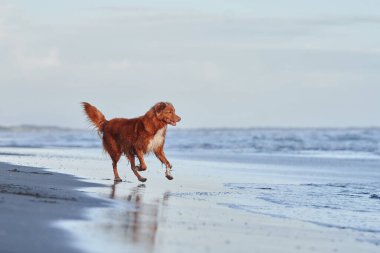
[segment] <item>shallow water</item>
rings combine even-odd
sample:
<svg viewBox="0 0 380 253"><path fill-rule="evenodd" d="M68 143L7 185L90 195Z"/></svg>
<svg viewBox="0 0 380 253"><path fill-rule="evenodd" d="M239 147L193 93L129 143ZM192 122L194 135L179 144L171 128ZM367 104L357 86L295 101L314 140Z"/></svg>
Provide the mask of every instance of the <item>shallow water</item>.
<svg viewBox="0 0 380 253"><path fill-rule="evenodd" d="M380 233L380 225L379 221L380 207L380 202L378 198L374 197L380 191L379 182L362 184L352 183L340 184L342 183L315 184L311 183L307 184L281 184L277 185L269 184L226 184L226 188L236 191L236 194L243 194L246 196L239 198L242 203L223 203L226 205L235 208L239 208L246 211L267 214L279 217L291 218L331 227L346 228L367 232Z"/></svg>
<svg viewBox="0 0 380 253"><path fill-rule="evenodd" d="M150 169L146 172L149 181L145 184L139 184L128 167L125 160L120 161L119 172L123 175L124 183L113 185L110 159L101 151L97 135L76 140L76 135L88 135L80 132L57 135L53 141L48 137L55 134L40 132L20 135L0 133L0 156L2 160L18 164L46 167L57 171L76 175L92 182L102 183L106 187L84 190L96 196L111 200L113 207L106 209L93 209L88 211L89 221L64 222L61 226L74 233L82 231L92 231L87 235L77 235L83 239L76 242L79 247L87 247L88 251L101 252L107 245L107 238L113 241L113 252L120 252L126 247L143 252L163 252L163 241L168 240L163 234L169 233L171 224L184 228L183 235L200 227L214 231L214 226L219 226L220 232L227 225L216 220L203 220L185 212L179 215L178 210L186 206L203 208L207 208L222 215L228 209L235 212L232 217L242 216L234 219L243 223L249 222L250 214L262 214L267 216L300 221L328 228L334 228L353 232L357 241L380 246L380 158L377 153L378 143L378 130L353 129L347 132L335 130L302 130L298 131L294 130L230 130L219 130L179 131L168 135L167 157L174 165L175 180L169 183L164 177L162 167L153 156L146 158ZM302 136L304 142L303 148L294 144L293 151L268 148L282 141L287 144L288 140L278 136ZM272 143L261 150L245 148L241 153L244 140L250 136L264 147L264 143ZM221 147L198 146L194 144L198 137L205 143L214 140ZM252 233L253 229L244 227L235 227L247 234ZM324 142L315 145L320 148L311 151L304 147L309 147L312 143ZM171 245L181 245L189 242L172 239ZM228 149L222 146L232 142L238 143ZM232 239L224 238L222 232L223 243ZM34 143L31 148L24 143ZM325 135L330 136L323 141ZM374 141L369 139L375 135Z"/></svg>

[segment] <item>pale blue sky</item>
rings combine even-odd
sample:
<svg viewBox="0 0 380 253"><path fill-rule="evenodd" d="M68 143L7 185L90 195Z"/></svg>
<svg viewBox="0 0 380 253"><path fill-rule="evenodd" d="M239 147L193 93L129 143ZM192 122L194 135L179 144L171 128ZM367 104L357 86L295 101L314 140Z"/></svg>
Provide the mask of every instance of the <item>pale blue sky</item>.
<svg viewBox="0 0 380 253"><path fill-rule="evenodd" d="M88 101L99 107L108 118L119 116L130 117L141 115L156 102L163 100L172 102L183 119L181 127L261 127L265 126L310 127L380 126L379 108L380 102L380 1L280 1L227 0L177 1L102 1L98 0L78 1L0 1L0 125L34 124L43 125L59 125L73 127L87 127L79 105L79 101Z"/></svg>

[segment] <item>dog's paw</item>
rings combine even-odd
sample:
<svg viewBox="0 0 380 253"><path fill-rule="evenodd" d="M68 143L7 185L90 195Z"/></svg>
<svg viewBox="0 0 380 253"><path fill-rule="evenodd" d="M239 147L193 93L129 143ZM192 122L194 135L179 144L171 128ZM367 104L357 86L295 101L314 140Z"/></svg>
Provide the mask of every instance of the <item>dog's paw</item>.
<svg viewBox="0 0 380 253"><path fill-rule="evenodd" d="M147 178L141 177L137 179L141 182L146 182L147 180Z"/></svg>
<svg viewBox="0 0 380 253"><path fill-rule="evenodd" d="M114 182L122 182L122 180L119 176L118 178L116 178L115 177Z"/></svg>
<svg viewBox="0 0 380 253"><path fill-rule="evenodd" d="M173 180L175 178L171 175L166 175L166 178L169 180Z"/></svg>

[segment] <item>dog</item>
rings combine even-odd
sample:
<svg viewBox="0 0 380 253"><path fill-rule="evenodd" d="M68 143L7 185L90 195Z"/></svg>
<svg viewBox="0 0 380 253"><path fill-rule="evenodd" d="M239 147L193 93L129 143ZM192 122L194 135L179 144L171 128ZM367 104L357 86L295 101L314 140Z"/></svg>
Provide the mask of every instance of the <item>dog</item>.
<svg viewBox="0 0 380 253"><path fill-rule="evenodd" d="M181 120L180 116L176 115L174 106L170 103L166 102L160 102L156 104L142 116L130 119L124 118L115 118L108 121L102 113L94 106L86 102L82 102L83 108L90 122L94 125L102 139L104 149L109 155L112 161L115 182L120 182L122 181L118 173L117 164L122 154L125 154L129 161L133 172L139 181L144 182L148 179L141 176L138 171L145 171L147 166L144 160L144 155L148 153L153 152L158 159L166 166L166 170L165 174L167 179L172 180L171 170L172 166L165 156L164 149L167 126L168 124L175 126ZM139 161L139 165L134 164L136 155Z"/></svg>

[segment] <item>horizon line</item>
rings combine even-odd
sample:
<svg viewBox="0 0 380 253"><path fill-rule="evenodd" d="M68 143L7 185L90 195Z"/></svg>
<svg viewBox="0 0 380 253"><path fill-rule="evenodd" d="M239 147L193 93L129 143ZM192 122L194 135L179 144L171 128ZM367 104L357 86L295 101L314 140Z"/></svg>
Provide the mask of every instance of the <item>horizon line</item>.
<svg viewBox="0 0 380 253"><path fill-rule="evenodd" d="M176 127L172 129L177 130L231 130L238 129L242 130L259 129L301 129L299 130L306 129L380 129L380 126L246 126L238 127L218 126L213 127ZM53 125L47 125L25 124L20 124L18 125L0 125L0 131L15 131L20 130L18 131L27 130L49 130L70 131L86 131L91 129L91 126L82 128L72 127Z"/></svg>

